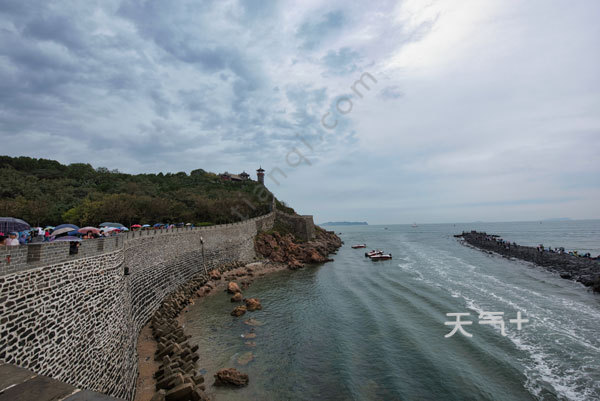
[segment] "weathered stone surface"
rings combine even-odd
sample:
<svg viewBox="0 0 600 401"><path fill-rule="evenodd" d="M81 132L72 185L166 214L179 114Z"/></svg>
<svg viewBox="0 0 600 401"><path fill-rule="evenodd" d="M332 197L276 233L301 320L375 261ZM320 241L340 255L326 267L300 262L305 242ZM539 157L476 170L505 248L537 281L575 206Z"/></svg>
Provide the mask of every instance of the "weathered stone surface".
<svg viewBox="0 0 600 401"><path fill-rule="evenodd" d="M327 256L331 253L335 252L342 244L341 239L334 233L316 227L316 237L310 241L306 242L300 242L294 235L290 234L281 235L278 231L271 234L265 233L260 233L255 240L255 247L257 252L275 262L283 263L287 263L290 269L297 269L302 267L306 264L324 263L332 260Z"/></svg>
<svg viewBox="0 0 600 401"><path fill-rule="evenodd" d="M241 289L240 288L236 282L229 282L228 285L227 290L230 294L241 293Z"/></svg>
<svg viewBox="0 0 600 401"><path fill-rule="evenodd" d="M214 386L225 386L242 387L247 385L249 381L248 375L240 372L233 368L219 370L214 376L215 379Z"/></svg>
<svg viewBox="0 0 600 401"><path fill-rule="evenodd" d="M246 305L247 310L250 311L261 310L262 308L262 306L260 302L257 298L249 298L244 300Z"/></svg>
<svg viewBox="0 0 600 401"><path fill-rule="evenodd" d="M246 306L240 305L242 306L237 306L231 313L231 315L237 317L241 316L245 314L247 310Z"/></svg>
<svg viewBox="0 0 600 401"><path fill-rule="evenodd" d="M236 292L231 298L231 302L241 302L243 298L242 293L240 292Z"/></svg>
<svg viewBox="0 0 600 401"><path fill-rule="evenodd" d="M210 279L213 280L220 280L221 276L221 273L217 270L211 270L209 274Z"/></svg>

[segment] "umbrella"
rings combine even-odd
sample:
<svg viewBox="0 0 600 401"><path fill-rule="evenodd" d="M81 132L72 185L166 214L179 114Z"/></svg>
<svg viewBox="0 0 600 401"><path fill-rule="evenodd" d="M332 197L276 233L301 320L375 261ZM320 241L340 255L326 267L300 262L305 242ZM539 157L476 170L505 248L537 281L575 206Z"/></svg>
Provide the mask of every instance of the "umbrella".
<svg viewBox="0 0 600 401"><path fill-rule="evenodd" d="M91 232L95 234L96 234L100 233L100 229L93 227L91 227L87 226L89 227L80 228L78 231L79 233L84 234Z"/></svg>
<svg viewBox="0 0 600 401"><path fill-rule="evenodd" d="M187 226L191 226L193 224L189 223L184 224Z"/></svg>
<svg viewBox="0 0 600 401"><path fill-rule="evenodd" d="M53 226L46 226L48 227L44 228L44 231L51 231L55 229L55 227Z"/></svg>
<svg viewBox="0 0 600 401"><path fill-rule="evenodd" d="M147 228L152 226L148 224L147 224L142 225L143 228Z"/></svg>
<svg viewBox="0 0 600 401"><path fill-rule="evenodd" d="M54 229L56 230L64 228L71 228L78 231L79 227L73 224L62 224L60 225L55 227Z"/></svg>
<svg viewBox="0 0 600 401"><path fill-rule="evenodd" d="M9 217L0 217L0 232L24 231L30 229L30 225L26 222L20 219Z"/></svg>
<svg viewBox="0 0 600 401"><path fill-rule="evenodd" d="M51 234L53 236L55 236L67 233L74 231L76 231L76 229L69 227L62 227L64 228L59 228L54 230Z"/></svg>
<svg viewBox="0 0 600 401"><path fill-rule="evenodd" d="M100 231L107 232L115 231L116 229L118 232L119 228L111 227L104 227L100 229Z"/></svg>
<svg viewBox="0 0 600 401"><path fill-rule="evenodd" d="M123 231L129 231L129 229L125 227L119 227L118 230Z"/></svg>
<svg viewBox="0 0 600 401"><path fill-rule="evenodd" d="M143 227L139 224L135 224L130 227L132 228L139 228Z"/></svg>
<svg viewBox="0 0 600 401"><path fill-rule="evenodd" d="M64 237L60 237L53 240L50 242L82 242L82 239L78 237L70 236L62 236Z"/></svg>
<svg viewBox="0 0 600 401"><path fill-rule="evenodd" d="M123 225L119 223L106 222L99 225L102 227L108 227L119 228L124 227Z"/></svg>
<svg viewBox="0 0 600 401"><path fill-rule="evenodd" d="M164 226L164 224L162 223L158 223L154 224L154 226L155 228Z"/></svg>

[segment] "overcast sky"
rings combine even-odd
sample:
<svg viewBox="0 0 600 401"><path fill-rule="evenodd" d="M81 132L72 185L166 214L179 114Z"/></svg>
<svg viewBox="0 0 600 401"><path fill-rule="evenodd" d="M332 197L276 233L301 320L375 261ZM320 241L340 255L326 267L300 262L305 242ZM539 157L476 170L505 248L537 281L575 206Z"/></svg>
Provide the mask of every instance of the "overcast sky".
<svg viewBox="0 0 600 401"><path fill-rule="evenodd" d="M495 0L429 1L301 1L293 2L247 1L149 0L49 1L1 0L0 5L0 154L52 158L64 163L83 162L131 173L190 171L199 167L213 172L253 172L260 165L267 170L266 186L302 213L314 214L317 222L332 220L366 220L372 223L406 223L533 220L557 217L600 219L600 1ZM360 79L369 87L354 83Z"/></svg>

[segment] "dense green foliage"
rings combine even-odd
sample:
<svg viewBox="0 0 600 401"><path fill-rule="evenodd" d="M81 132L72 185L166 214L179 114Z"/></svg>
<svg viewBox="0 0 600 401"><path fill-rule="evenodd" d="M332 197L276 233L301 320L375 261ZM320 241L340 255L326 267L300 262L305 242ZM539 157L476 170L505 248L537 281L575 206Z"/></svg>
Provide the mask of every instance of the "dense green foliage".
<svg viewBox="0 0 600 401"><path fill-rule="evenodd" d="M53 225L64 223L95 226L104 221L115 221L126 225L141 224L184 222L223 224L261 215L270 211L273 196L266 188L254 181L237 182L223 181L215 174L199 169L190 173L144 174L132 175L80 163L63 165L56 161L23 157L14 158L0 155L0 216L8 216L21 218L36 226ZM277 205L293 211L277 201Z"/></svg>

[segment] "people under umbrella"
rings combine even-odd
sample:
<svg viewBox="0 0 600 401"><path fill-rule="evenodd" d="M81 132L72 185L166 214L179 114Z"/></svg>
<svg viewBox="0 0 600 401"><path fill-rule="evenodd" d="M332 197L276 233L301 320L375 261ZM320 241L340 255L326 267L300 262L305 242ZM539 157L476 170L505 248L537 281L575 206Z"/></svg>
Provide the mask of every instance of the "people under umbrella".
<svg viewBox="0 0 600 401"><path fill-rule="evenodd" d="M101 223L98 227L87 226L81 228L73 224L62 224L57 226L37 227L32 227L26 222L20 219L9 217L0 217L0 246L16 246L32 243L55 242L69 242L71 245L71 253L76 253L76 249L83 240L101 238L114 236L127 231L138 231L164 229L170 229L186 227L195 227L192 223L158 223L153 225L149 224L133 224L129 228L120 223L110 222Z"/></svg>

